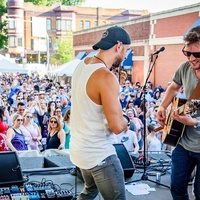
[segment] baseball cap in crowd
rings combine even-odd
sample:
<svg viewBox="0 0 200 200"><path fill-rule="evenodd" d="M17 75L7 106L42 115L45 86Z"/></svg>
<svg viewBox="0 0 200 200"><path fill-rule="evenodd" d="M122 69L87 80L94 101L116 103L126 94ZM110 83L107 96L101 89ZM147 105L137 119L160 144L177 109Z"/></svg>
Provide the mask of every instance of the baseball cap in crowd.
<svg viewBox="0 0 200 200"><path fill-rule="evenodd" d="M19 88L15 88L14 91L14 93L17 93L21 90Z"/></svg>
<svg viewBox="0 0 200 200"><path fill-rule="evenodd" d="M148 125L147 128L149 132L154 131L155 127L155 125L151 123L151 124Z"/></svg>
<svg viewBox="0 0 200 200"><path fill-rule="evenodd" d="M100 41L94 45L93 44L93 49L96 50L100 49L105 50L107 50L111 48L119 42L121 42L126 45L132 44L130 38L128 34L125 30L124 28L118 26L114 26L109 28L103 33Z"/></svg>

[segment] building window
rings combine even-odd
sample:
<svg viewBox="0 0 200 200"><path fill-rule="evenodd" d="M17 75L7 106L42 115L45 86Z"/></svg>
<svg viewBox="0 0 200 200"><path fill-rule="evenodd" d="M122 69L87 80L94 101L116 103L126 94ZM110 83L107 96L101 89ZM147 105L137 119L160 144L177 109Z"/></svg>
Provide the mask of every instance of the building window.
<svg viewBox="0 0 200 200"><path fill-rule="evenodd" d="M9 46L12 47L22 47L23 45L22 41L23 41L22 37L9 36Z"/></svg>
<svg viewBox="0 0 200 200"><path fill-rule="evenodd" d="M20 38L17 38L17 46L22 47L22 37L18 37Z"/></svg>
<svg viewBox="0 0 200 200"><path fill-rule="evenodd" d="M13 18L9 18L9 20L8 25L9 29L14 29L15 27L15 19Z"/></svg>
<svg viewBox="0 0 200 200"><path fill-rule="evenodd" d="M66 29L67 31L67 21L65 20L61 20L61 30L65 31Z"/></svg>
<svg viewBox="0 0 200 200"><path fill-rule="evenodd" d="M94 21L94 27L97 27L98 26L98 22L96 21Z"/></svg>
<svg viewBox="0 0 200 200"><path fill-rule="evenodd" d="M59 20L61 19L57 20L57 30L60 30L58 31L63 30L61 31L71 30L72 28L72 22L69 20Z"/></svg>
<svg viewBox="0 0 200 200"><path fill-rule="evenodd" d="M61 19L57 20L56 28L57 30L61 30L61 20L59 20Z"/></svg>
<svg viewBox="0 0 200 200"><path fill-rule="evenodd" d="M52 48L52 37L49 37L49 48Z"/></svg>
<svg viewBox="0 0 200 200"><path fill-rule="evenodd" d="M47 30L51 30L52 28L52 20L51 19L47 19L46 24L47 22L46 26L47 24Z"/></svg>
<svg viewBox="0 0 200 200"><path fill-rule="evenodd" d="M70 20L68 20L66 21L67 25L67 30L70 30L71 32L72 28L72 21Z"/></svg>
<svg viewBox="0 0 200 200"><path fill-rule="evenodd" d="M11 47L15 47L16 46L15 41L15 36L9 36L9 46Z"/></svg>
<svg viewBox="0 0 200 200"><path fill-rule="evenodd" d="M91 28L91 22L89 21L85 21L85 29Z"/></svg>
<svg viewBox="0 0 200 200"><path fill-rule="evenodd" d="M31 50L34 50L34 39L31 39Z"/></svg>
<svg viewBox="0 0 200 200"><path fill-rule="evenodd" d="M84 29L84 21L82 19L80 22L80 29Z"/></svg>

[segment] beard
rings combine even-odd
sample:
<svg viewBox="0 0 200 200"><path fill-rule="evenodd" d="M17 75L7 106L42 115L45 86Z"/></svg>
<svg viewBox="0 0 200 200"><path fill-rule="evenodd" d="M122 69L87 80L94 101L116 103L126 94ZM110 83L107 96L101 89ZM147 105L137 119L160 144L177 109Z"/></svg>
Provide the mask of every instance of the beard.
<svg viewBox="0 0 200 200"><path fill-rule="evenodd" d="M112 66L114 68L118 68L123 60L122 58L118 56L118 58L117 56Z"/></svg>

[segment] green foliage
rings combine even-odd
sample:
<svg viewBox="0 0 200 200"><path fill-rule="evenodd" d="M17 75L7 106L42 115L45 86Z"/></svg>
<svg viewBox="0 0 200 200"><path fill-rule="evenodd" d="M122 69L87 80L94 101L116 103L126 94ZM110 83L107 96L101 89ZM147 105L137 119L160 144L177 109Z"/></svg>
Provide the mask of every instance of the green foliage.
<svg viewBox="0 0 200 200"><path fill-rule="evenodd" d="M6 21L2 22L0 20L0 49L1 49L7 46L8 42L7 30L6 25L7 27L7 23ZM0 5L0 19L7 11L5 6L5 2L2 1Z"/></svg>
<svg viewBox="0 0 200 200"><path fill-rule="evenodd" d="M63 38L57 39L56 43L58 44L58 50L56 54L54 56L50 57L50 63L52 64L56 64L58 65L63 64L72 60L73 58L73 42L72 37L67 37L69 38Z"/></svg>
<svg viewBox="0 0 200 200"><path fill-rule="evenodd" d="M79 5L83 3L84 2L86 1L84 0L24 0L24 2L31 2L35 5L38 5L49 6L56 2L59 2L63 5L73 6L74 5Z"/></svg>
<svg viewBox="0 0 200 200"><path fill-rule="evenodd" d="M0 6L6 7L6 0L1 0L0 2Z"/></svg>
<svg viewBox="0 0 200 200"><path fill-rule="evenodd" d="M68 6L78 5L83 4L81 3L85 2L85 0L60 0L63 5L70 5Z"/></svg>

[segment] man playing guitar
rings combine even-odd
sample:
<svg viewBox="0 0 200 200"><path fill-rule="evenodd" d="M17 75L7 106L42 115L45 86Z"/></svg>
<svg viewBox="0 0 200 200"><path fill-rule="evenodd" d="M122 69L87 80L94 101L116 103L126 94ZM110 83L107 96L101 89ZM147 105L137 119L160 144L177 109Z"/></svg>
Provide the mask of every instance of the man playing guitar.
<svg viewBox="0 0 200 200"><path fill-rule="evenodd" d="M196 175L194 185L194 194L196 199L200 200L200 111L198 110L193 116L189 115L184 112L180 113L178 109L174 110L170 117L179 122L185 125L184 132L177 145L172 153L171 183L171 193L174 200L189 200L188 190L188 183L190 179L190 176L196 165ZM182 50L183 54L187 57L188 61L182 63L175 73L172 84L168 88L162 101L160 105L156 116L160 124L164 127L166 122L166 110L178 93L179 89L183 86L185 90L186 98L190 99L191 95L199 83L200 81L200 26L192 28L184 38L185 45ZM199 97L196 97L196 99L200 99L200 91L197 91Z"/></svg>

